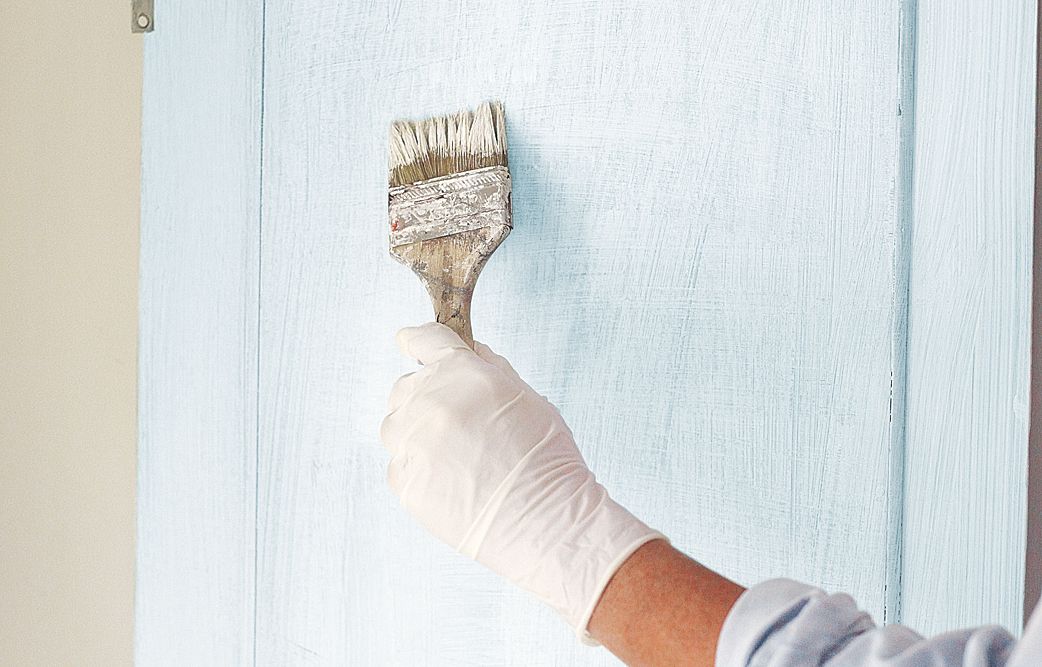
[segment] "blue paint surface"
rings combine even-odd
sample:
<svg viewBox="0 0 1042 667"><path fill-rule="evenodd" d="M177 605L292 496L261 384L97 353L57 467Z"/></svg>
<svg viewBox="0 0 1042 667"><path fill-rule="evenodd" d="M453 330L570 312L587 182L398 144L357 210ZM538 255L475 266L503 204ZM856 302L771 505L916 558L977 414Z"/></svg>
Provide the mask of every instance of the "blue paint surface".
<svg viewBox="0 0 1042 667"><path fill-rule="evenodd" d="M901 272L917 238L908 237L907 121L896 113L904 99L900 12L905 3L685 2L647 7L623 1L356 3L266 0L255 26L223 55L237 63L235 72L180 57L197 48L188 8L149 50L150 72L173 71L183 86L148 86L146 116L180 122L175 138L144 137L180 155L145 173L146 192L188 191L192 199L166 219L145 201L143 243L161 272L143 272L143 295L161 305L142 314L143 378L179 380L145 389L142 433L166 433L199 411L213 418L164 449L143 435L140 590L150 591L138 614L139 655L170 648L159 638L206 634L197 623L163 624L192 606L213 630L195 655L236 654L246 641L245 661L266 664L605 664L610 655L583 647L551 613L428 537L402 512L383 482L386 458L376 436L392 381L412 368L393 348L394 331L432 317L426 294L413 275L386 255L386 141L390 120L447 113L495 97L507 106L515 229L484 270L474 302L474 335L508 357L527 380L560 407L589 463L614 496L696 558L744 584L783 575L850 592L877 618L895 610L899 577L928 576L925 558L899 541L899 522L925 538L893 487L906 442L893 383L904 367L904 291L911 282L910 321L916 321L915 278ZM194 568L177 587L165 575L190 553L206 553L238 574L233 591L214 586L230 570ZM193 485L158 452L211 466ZM242 178L223 188L206 166L213 155ZM171 334L217 320L231 327L199 338ZM171 518L190 506L196 531ZM233 131L247 136L238 150L220 138ZM921 367L912 365L909 376L923 392ZM1002 589L994 599L999 610L1014 594ZM925 497L909 475L912 497ZM212 439L207 424L226 427ZM197 21L213 19L200 4Z"/></svg>

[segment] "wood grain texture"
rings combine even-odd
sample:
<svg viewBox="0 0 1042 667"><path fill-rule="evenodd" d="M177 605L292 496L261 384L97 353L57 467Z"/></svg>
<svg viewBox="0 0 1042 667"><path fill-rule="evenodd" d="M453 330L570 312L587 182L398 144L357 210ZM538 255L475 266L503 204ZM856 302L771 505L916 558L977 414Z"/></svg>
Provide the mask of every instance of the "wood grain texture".
<svg viewBox="0 0 1042 667"><path fill-rule="evenodd" d="M157 30L145 37L145 50L140 305L138 537L135 646L136 665L239 665L253 662L256 400L258 216L259 212L261 3L189 1L157 3Z"/></svg>
<svg viewBox="0 0 1042 667"><path fill-rule="evenodd" d="M983 0L919 0L913 237L910 258L907 429L902 620L928 633L968 625L996 622L1015 629L1021 626L1025 544L1028 387L1034 166L1035 58L1035 2L1028 0L994 3Z"/></svg>
<svg viewBox="0 0 1042 667"><path fill-rule="evenodd" d="M781 574L852 592L875 616L882 614L886 588L891 379L894 365L898 64L898 3L676 2L653 9L623 1L343 3L267 0L258 475L257 664L572 665L612 663L607 652L582 647L552 613L424 534L400 509L383 481L387 457L376 437L387 393L396 376L413 369L393 348L394 330L430 318L428 298L414 276L386 256L386 135L392 118L437 115L493 97L505 102L511 146L515 230L487 265L474 301L475 331L561 408L591 466L616 497L698 559L748 584Z"/></svg>

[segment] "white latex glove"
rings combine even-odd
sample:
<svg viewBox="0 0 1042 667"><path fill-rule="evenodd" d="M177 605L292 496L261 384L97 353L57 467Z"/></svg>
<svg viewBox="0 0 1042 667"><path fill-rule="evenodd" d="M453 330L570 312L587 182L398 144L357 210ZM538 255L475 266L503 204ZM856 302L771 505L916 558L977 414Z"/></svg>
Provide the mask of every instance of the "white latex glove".
<svg viewBox="0 0 1042 667"><path fill-rule="evenodd" d="M635 550L650 540L664 538L611 499L588 468L558 410L523 381L506 360L478 342L476 354L447 326L432 323L401 330L396 338L403 353L419 361L424 367L399 379L390 394L389 413L381 425L381 439L392 455L388 471L389 486L400 498L402 505L429 531L455 549L481 563L548 603L590 644L585 628L610 577Z"/></svg>

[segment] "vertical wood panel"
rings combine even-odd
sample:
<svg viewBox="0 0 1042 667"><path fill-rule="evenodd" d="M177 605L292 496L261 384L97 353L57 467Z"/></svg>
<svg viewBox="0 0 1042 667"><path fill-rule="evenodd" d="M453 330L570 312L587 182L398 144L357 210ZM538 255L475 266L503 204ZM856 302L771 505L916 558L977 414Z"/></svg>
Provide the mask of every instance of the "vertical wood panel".
<svg viewBox="0 0 1042 667"><path fill-rule="evenodd" d="M261 26L261 3L181 1L157 3L156 31L145 36L140 315L138 541L135 654L139 665L250 665L253 654L257 323Z"/></svg>
<svg viewBox="0 0 1042 667"><path fill-rule="evenodd" d="M269 0L267 9L261 305L257 640L258 664L605 664L607 652L582 648L551 613L422 533L400 510L384 483L385 454L376 438L391 381L410 368L392 346L395 329L431 318L419 281L386 256L386 126L394 117L439 114L495 96L507 104L516 229L485 270L474 305L476 335L512 359L523 376L561 407L592 467L616 496L698 559L746 583L781 574L852 592L879 617L886 590L891 381L894 357L899 2L676 2L652 11L639 3L579 0L514 3L345 3Z"/></svg>
<svg viewBox="0 0 1042 667"><path fill-rule="evenodd" d="M1035 1L1029 0L995 3L982 0L920 0L913 231L910 264L906 489L902 620L926 633L980 623L999 623L1018 629L1021 623L1025 544L1032 219L1034 176L1033 151L1035 96Z"/></svg>

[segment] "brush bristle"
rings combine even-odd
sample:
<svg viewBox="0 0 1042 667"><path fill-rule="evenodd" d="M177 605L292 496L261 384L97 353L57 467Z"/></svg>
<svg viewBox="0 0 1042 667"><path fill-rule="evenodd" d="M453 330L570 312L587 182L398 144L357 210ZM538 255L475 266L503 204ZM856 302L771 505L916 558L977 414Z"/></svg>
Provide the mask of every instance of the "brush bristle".
<svg viewBox="0 0 1042 667"><path fill-rule="evenodd" d="M504 111L500 102L484 102L474 111L462 111L456 114L417 121L397 121L391 125L389 148L389 186L394 187L412 184L434 178L492 166L507 166L507 146Z"/></svg>

